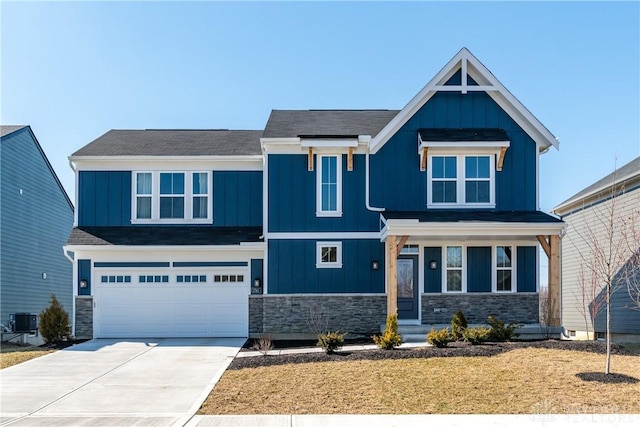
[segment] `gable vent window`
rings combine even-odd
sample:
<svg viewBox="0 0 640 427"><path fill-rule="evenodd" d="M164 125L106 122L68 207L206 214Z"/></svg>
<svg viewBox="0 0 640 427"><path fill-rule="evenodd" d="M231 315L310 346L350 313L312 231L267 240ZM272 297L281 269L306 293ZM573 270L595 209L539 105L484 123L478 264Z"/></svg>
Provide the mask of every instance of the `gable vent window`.
<svg viewBox="0 0 640 427"><path fill-rule="evenodd" d="M132 205L132 224L169 223L212 223L211 172L201 172L163 171L161 172L134 172L134 198Z"/></svg>

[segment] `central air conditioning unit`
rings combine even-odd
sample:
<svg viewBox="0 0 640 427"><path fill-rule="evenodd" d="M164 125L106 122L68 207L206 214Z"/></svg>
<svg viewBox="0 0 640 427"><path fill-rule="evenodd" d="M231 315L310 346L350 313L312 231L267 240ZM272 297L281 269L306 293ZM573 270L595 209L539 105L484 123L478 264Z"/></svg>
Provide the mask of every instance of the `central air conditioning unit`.
<svg viewBox="0 0 640 427"><path fill-rule="evenodd" d="M13 314L10 314L10 323L12 326L12 332L17 333L31 333L37 331L37 315L29 313L17 313Z"/></svg>

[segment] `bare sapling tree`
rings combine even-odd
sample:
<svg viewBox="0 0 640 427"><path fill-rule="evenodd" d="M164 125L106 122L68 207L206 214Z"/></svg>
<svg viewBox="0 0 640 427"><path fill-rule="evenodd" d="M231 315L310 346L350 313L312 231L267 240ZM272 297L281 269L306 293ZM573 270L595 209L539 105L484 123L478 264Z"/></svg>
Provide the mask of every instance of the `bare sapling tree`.
<svg viewBox="0 0 640 427"><path fill-rule="evenodd" d="M576 309L583 318L585 323L585 329L587 336L594 340L596 339L595 328L595 323L597 317L605 307L606 301L602 294L602 287L598 281L596 276L591 269L587 269L582 262L578 274L578 288L574 295L576 302Z"/></svg>
<svg viewBox="0 0 640 427"><path fill-rule="evenodd" d="M540 308L540 321L541 331L545 338L547 339L551 338L551 325L559 324L559 319L557 318L557 314L554 312L551 301L551 296L549 292L548 287L542 287L539 292Z"/></svg>
<svg viewBox="0 0 640 427"><path fill-rule="evenodd" d="M619 184L616 180L616 173L614 172L611 187L601 195L605 201L591 206L592 215L584 216L582 227L574 227L572 241L576 248L585 270L587 282L594 279L598 295L604 294L604 304L606 311L606 351L605 374L610 374L611 356L611 297L623 284L619 274L627 262L634 254L625 243L625 236L627 232L624 227L630 225L621 220L628 208L628 201L620 200L624 192L624 186ZM593 279L588 277L592 275Z"/></svg>

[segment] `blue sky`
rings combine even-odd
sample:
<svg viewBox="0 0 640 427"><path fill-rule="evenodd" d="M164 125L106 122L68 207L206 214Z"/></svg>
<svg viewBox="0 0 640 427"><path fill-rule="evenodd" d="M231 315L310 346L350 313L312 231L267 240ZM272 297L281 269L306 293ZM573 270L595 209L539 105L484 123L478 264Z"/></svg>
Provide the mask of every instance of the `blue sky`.
<svg viewBox="0 0 640 427"><path fill-rule="evenodd" d="M551 2L533 3L511 2L312 3L128 2L104 3L1 3L1 124L30 124L68 192L74 198L74 179L66 157L108 130L115 128L205 128L262 129L271 109L346 108L401 108L465 45L527 108L561 140L561 151L551 150L541 161L541 208L547 210L613 170L616 159L619 166L640 155L640 2Z"/></svg>

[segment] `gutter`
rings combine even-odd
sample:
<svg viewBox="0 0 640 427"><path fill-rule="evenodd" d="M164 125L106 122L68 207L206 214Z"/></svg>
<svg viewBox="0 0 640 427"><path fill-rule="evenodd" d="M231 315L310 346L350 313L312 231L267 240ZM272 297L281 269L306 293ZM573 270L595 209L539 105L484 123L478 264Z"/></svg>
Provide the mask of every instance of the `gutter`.
<svg viewBox="0 0 640 427"><path fill-rule="evenodd" d="M371 147L367 146L367 150L365 156L365 205L368 210L374 212L381 212L385 211L385 208L377 207L372 207L370 204L370 162L369 158L370 154L370 148Z"/></svg>

